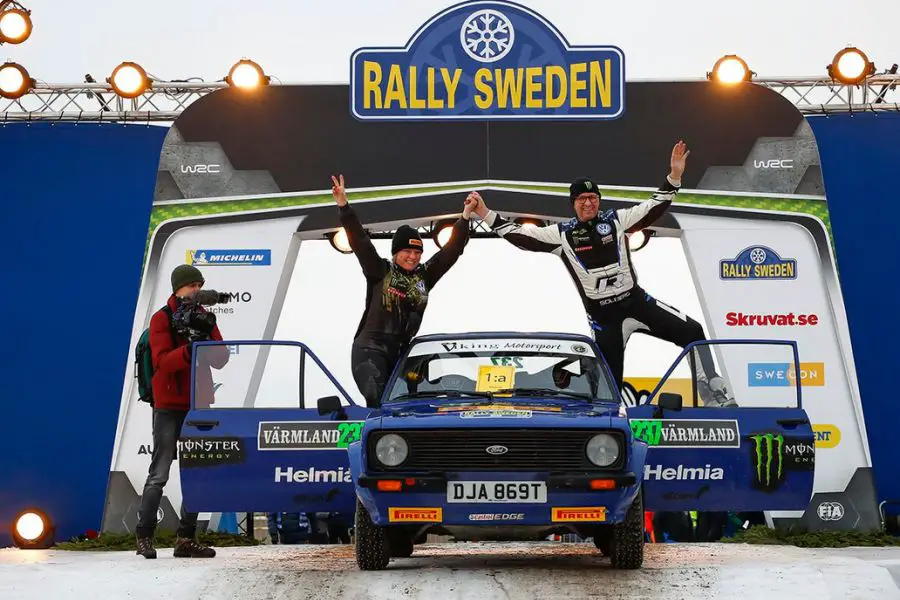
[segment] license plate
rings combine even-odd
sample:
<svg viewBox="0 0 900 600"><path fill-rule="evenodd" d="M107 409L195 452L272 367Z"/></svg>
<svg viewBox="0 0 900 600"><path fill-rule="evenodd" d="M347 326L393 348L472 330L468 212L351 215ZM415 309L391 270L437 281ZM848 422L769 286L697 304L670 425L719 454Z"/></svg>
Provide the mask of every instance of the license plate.
<svg viewBox="0 0 900 600"><path fill-rule="evenodd" d="M455 482L448 482L447 493L447 503L547 503L547 490L545 482L529 481L469 481Z"/></svg>

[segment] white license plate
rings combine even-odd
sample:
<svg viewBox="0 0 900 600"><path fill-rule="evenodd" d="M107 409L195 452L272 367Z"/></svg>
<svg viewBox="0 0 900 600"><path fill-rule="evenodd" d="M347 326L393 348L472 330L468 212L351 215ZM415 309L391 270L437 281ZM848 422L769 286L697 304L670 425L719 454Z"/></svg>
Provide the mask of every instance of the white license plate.
<svg viewBox="0 0 900 600"><path fill-rule="evenodd" d="M545 482L531 481L450 481L447 488L447 503L547 503L547 490Z"/></svg>

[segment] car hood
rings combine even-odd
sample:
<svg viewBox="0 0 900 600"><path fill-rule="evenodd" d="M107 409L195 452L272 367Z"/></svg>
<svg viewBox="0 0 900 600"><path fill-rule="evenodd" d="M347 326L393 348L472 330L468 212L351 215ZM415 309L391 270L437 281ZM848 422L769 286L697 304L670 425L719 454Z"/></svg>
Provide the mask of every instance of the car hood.
<svg viewBox="0 0 900 600"><path fill-rule="evenodd" d="M526 399L516 398L497 400L468 399L459 401L435 400L420 400L384 405L382 427L502 427L569 426L574 419L604 418L605 423L591 423L591 426L606 426L610 418L619 415L619 406L614 404L593 404L578 400L540 399L531 397Z"/></svg>

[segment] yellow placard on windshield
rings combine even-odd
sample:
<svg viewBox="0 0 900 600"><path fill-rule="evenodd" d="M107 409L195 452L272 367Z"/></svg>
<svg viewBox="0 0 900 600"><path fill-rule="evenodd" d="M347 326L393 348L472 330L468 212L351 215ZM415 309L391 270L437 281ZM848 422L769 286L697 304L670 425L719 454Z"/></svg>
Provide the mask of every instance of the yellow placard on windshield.
<svg viewBox="0 0 900 600"><path fill-rule="evenodd" d="M496 391L514 387L515 375L515 366L506 366L484 365L479 367L476 391L483 392L496 392Z"/></svg>

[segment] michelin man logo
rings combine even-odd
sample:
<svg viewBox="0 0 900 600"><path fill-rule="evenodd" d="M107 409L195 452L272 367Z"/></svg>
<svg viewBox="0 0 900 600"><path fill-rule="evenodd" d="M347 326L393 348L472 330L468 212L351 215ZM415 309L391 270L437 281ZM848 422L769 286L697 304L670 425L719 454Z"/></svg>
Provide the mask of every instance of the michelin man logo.
<svg viewBox="0 0 900 600"><path fill-rule="evenodd" d="M515 32L511 21L499 11L491 9L484 9L472 13L464 22L460 31L461 44L467 55L478 62L487 63L497 62L509 53L514 43Z"/></svg>

